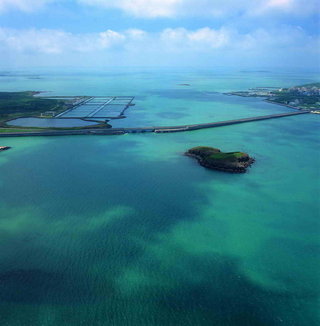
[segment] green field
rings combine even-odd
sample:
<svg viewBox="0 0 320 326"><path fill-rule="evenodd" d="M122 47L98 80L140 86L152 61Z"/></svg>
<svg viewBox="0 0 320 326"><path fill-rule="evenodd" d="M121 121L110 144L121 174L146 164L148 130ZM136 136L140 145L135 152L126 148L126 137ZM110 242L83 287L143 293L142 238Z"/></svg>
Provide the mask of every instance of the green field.
<svg viewBox="0 0 320 326"><path fill-rule="evenodd" d="M199 155L203 158L207 160L218 160L235 161L239 158L240 158L247 154L240 152L222 152L218 149L210 147L203 146L199 146L189 150L189 152Z"/></svg>
<svg viewBox="0 0 320 326"><path fill-rule="evenodd" d="M11 133L24 132L37 131L41 131L46 129L32 128L27 128L29 129L24 128L24 129L22 128L20 129L16 127L12 127L14 128L0 128L0 133Z"/></svg>
<svg viewBox="0 0 320 326"><path fill-rule="evenodd" d="M64 111L68 106L68 102L64 100L52 99L45 98L33 96L38 93L36 92L27 91L25 92L0 92L0 127L8 127L5 123L6 121L14 119L21 117L28 117L32 116L39 117L43 113L47 111L53 111L57 113Z"/></svg>

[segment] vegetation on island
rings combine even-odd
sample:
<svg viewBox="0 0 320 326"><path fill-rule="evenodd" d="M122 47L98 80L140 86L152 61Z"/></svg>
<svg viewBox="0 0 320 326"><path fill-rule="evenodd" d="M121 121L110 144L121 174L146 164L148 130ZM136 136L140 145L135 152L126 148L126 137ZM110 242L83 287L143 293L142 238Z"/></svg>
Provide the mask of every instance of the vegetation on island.
<svg viewBox="0 0 320 326"><path fill-rule="evenodd" d="M17 118L34 116L39 118L43 112L50 111L54 112L57 114L67 109L68 107L68 102L64 100L58 99L52 99L33 96L39 93L38 92L27 91L23 92L0 92L0 126L9 128L5 123L6 121L15 119Z"/></svg>
<svg viewBox="0 0 320 326"><path fill-rule="evenodd" d="M250 157L247 153L239 152L222 152L216 148L202 146L198 146L190 149L185 153L188 156L194 157L198 160L199 164L207 168L212 169L228 172L237 173L244 173L249 166L254 162L254 159Z"/></svg>
<svg viewBox="0 0 320 326"><path fill-rule="evenodd" d="M316 109L320 109L320 83L314 83L310 84L288 88L282 88L278 90L271 92L269 99L269 101L289 105L303 109L308 109L312 110Z"/></svg>
<svg viewBox="0 0 320 326"><path fill-rule="evenodd" d="M261 87L254 88L247 91L242 91L229 93L229 95L235 95L247 97L264 97L269 102L277 104L285 105L296 108L302 110L309 110L314 113L318 113L320 110L320 83L312 83L304 85L287 88Z"/></svg>
<svg viewBox="0 0 320 326"><path fill-rule="evenodd" d="M15 126L10 126L6 124L7 121L12 120L19 118L32 117L41 117L44 113L48 111L53 112L57 114L67 109L70 104L68 101L57 99L52 99L34 96L40 92L25 91L27 92L0 92L0 132L15 132L19 131L32 130L38 130L41 128L31 128L25 127L22 129Z"/></svg>
<svg viewBox="0 0 320 326"><path fill-rule="evenodd" d="M21 128L14 126L16 127L6 127L4 128L0 127L0 136L3 132L3 134L10 133L27 132L34 131L32 130L40 131L44 131L46 130L42 128L32 127L21 127Z"/></svg>

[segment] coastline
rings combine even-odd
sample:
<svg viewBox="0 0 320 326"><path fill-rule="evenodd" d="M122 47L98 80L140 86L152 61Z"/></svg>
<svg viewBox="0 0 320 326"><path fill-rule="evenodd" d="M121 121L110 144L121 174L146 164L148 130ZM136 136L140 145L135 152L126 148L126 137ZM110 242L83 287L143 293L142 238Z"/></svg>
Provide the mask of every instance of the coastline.
<svg viewBox="0 0 320 326"><path fill-rule="evenodd" d="M231 96L236 96L248 98L262 98L262 101L269 103L286 107L297 110L306 110L300 107L274 101L273 101L269 99L265 96L257 95L251 95L243 94L235 92L231 92L229 93L224 93L224 95Z"/></svg>

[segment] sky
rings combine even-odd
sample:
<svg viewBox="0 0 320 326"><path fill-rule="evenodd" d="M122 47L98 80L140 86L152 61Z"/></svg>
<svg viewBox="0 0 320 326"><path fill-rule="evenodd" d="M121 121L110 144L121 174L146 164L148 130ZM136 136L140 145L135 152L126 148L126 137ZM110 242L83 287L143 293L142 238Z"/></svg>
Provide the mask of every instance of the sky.
<svg viewBox="0 0 320 326"><path fill-rule="evenodd" d="M23 67L55 67L148 66L244 67L251 68L274 67L290 67L314 69L318 70L320 65L319 8L318 0L0 0L0 68Z"/></svg>

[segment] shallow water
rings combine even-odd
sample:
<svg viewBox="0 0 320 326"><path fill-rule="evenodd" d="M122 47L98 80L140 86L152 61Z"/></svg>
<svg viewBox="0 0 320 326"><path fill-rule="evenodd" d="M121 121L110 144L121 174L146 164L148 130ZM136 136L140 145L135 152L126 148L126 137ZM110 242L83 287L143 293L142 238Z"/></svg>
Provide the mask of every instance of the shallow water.
<svg viewBox="0 0 320 326"><path fill-rule="evenodd" d="M319 271L319 115L303 115L183 133L165 134L132 134L121 136L88 136L5 138L0 141L13 149L0 153L0 323L7 326L74 325L173 325L266 326L277 325L318 326ZM192 100L196 106L188 107L190 90L186 90L186 99L170 97L178 82L190 82L197 91L228 91L255 86L285 85L288 81L299 84L314 77L307 75L272 75L264 73L239 81L238 74L214 77L203 73L158 73L129 75L77 76L79 88L92 92L90 85L96 85L97 96L105 87L106 94L132 95L137 84L146 86L138 90L141 103L151 102L144 110L137 104L125 120L137 124L155 121L165 123L189 121L187 116L173 117L179 111L163 109L167 114L158 121L162 103L166 102L174 108L184 105L200 120L210 114L208 101L202 101L201 96ZM247 174L236 175L203 169L193 159L182 155L186 149L198 145L209 145L228 151L245 151L257 159ZM246 116L250 111L287 110L256 100L233 98L235 108L231 113L214 111L222 119L232 119L240 110ZM72 77L46 77L42 84L58 94L63 89L72 96ZM20 77L10 84L12 90L24 89ZM26 90L36 88L37 80L24 80ZM152 85L146 81L146 74L152 79ZM105 86L111 79L110 90ZM197 104L202 113L196 114Z"/></svg>

